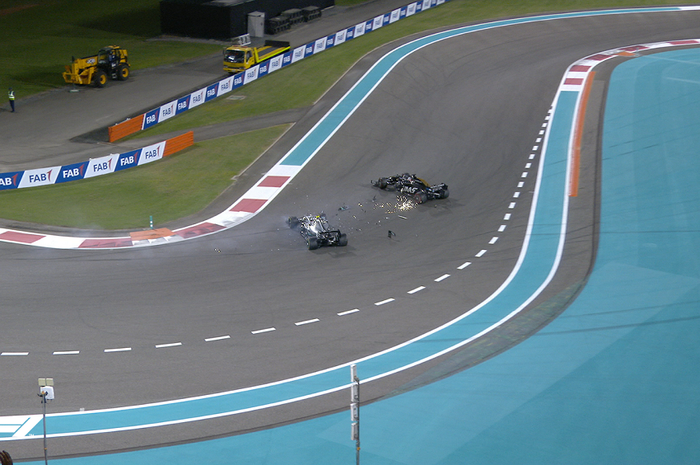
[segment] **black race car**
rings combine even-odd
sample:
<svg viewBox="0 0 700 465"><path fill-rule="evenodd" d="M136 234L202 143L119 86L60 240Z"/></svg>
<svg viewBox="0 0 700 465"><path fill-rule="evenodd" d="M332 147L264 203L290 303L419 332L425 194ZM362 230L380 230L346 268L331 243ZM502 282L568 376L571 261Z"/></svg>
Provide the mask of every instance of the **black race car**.
<svg viewBox="0 0 700 465"><path fill-rule="evenodd" d="M331 229L327 220L326 215L322 213L319 215L310 215L299 218L295 217L290 217L287 221L290 228L297 230L306 241L309 250L314 250L323 246L346 246L348 241L347 236L336 229Z"/></svg>
<svg viewBox="0 0 700 465"><path fill-rule="evenodd" d="M448 186L443 183L432 186L428 183L414 174L405 173L403 174L380 178L376 181L371 181L372 186L382 189L387 189L391 188L404 195L415 200L415 202L421 204L428 200L441 199L445 199L449 197L449 193Z"/></svg>

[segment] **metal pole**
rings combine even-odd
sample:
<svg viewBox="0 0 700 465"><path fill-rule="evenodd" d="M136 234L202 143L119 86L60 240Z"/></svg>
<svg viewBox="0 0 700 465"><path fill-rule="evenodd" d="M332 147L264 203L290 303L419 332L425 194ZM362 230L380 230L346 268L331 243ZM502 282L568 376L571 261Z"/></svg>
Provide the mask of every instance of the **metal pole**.
<svg viewBox="0 0 700 465"><path fill-rule="evenodd" d="M356 465L360 465L360 380L356 376L355 381L357 385L357 392L358 396L357 401L357 427L356 450Z"/></svg>
<svg viewBox="0 0 700 465"><path fill-rule="evenodd" d="M43 439L44 451L45 465L48 465L47 448L47 443L46 420L46 392L42 391L41 395L42 399L43 411Z"/></svg>
<svg viewBox="0 0 700 465"><path fill-rule="evenodd" d="M350 365L351 375L351 423L352 437L356 442L356 465L360 465L360 380L357 374L357 368L355 364Z"/></svg>

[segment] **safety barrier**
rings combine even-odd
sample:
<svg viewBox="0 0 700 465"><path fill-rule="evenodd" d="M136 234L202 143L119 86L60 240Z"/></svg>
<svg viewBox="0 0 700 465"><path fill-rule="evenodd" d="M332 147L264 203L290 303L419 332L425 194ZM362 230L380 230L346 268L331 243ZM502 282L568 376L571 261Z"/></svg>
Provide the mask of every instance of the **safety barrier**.
<svg viewBox="0 0 700 465"><path fill-rule="evenodd" d="M193 131L189 131L185 134L138 149L119 154L112 154L82 162L66 165L4 173L0 173L0 190L7 190L56 184L99 176L146 164L166 157L193 145L194 141Z"/></svg>
<svg viewBox="0 0 700 465"><path fill-rule="evenodd" d="M138 116L108 128L109 137L109 141L113 142L134 133L140 131L143 124L143 119L144 115L138 115Z"/></svg>
<svg viewBox="0 0 700 465"><path fill-rule="evenodd" d="M284 67L333 47L400 20L442 4L448 0L419 0L409 4L324 37L320 38L256 65L243 72L234 75L172 101L162 106L115 125L109 128L109 141L113 142L134 133L144 130L181 113L209 101Z"/></svg>

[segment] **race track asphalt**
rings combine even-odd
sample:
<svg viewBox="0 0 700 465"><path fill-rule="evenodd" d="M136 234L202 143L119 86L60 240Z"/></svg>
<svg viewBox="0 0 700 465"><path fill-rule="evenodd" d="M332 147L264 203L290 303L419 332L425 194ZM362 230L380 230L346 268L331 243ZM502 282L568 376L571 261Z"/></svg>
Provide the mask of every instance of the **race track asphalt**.
<svg viewBox="0 0 700 465"><path fill-rule="evenodd" d="M697 37L698 11L566 19L496 29L466 35L424 48L399 65L354 115L268 208L247 223L213 236L164 247L123 251L60 251L1 244L3 296L2 350L27 350L28 357L0 359L3 376L0 415L13 415L37 409L36 377L53 376L57 381L57 400L49 407L58 411L114 407L212 393L274 381L343 363L393 346L451 320L489 295L502 283L514 265L523 238L533 180L528 180L505 233L469 274L408 298L406 292L452 269L482 250L499 226L564 71L578 58L621 45ZM534 306L556 300L563 290L583 281L594 257L596 210L596 155L591 153L583 169L591 183L572 206L575 231L560 277ZM384 47L362 60L315 108L308 109L279 143L249 169L238 185L227 194L233 197L261 175L301 137L365 68L390 47ZM398 211L394 195L370 188L369 179L410 170L431 181L450 184L450 199ZM349 247L308 252L299 236L285 227L285 217L323 211L350 236ZM134 443L116 436L80 447L113 450L128 444L149 445L223 434L236 430L214 425L174 429L165 434L149 432ZM181 82L155 90L155 85L129 97L163 101L177 91L193 88L213 77L213 61L192 62ZM29 168L65 160L74 155L42 145L26 163L19 152L0 154L3 166ZM77 442L54 445L57 454L71 454ZM57 135L65 133L70 120L49 125ZM345 407L333 398L319 409L329 411ZM104 353L105 348L132 347L129 353ZM373 394L377 398L400 386L389 385ZM61 350L80 350L77 356L51 355ZM336 313L355 308L361 311L342 319ZM53 96L37 100L33 105L53 105ZM313 409L294 413L299 417L322 413ZM398 301L379 307L374 302L396 297ZM28 143L32 135L23 132L18 146ZM280 421L272 416L259 422L268 426ZM260 334L250 332L271 326L277 331ZM156 345L176 342L182 346L157 349ZM215 342L204 341L225 334L231 338ZM317 323L299 326L295 323L319 318Z"/></svg>

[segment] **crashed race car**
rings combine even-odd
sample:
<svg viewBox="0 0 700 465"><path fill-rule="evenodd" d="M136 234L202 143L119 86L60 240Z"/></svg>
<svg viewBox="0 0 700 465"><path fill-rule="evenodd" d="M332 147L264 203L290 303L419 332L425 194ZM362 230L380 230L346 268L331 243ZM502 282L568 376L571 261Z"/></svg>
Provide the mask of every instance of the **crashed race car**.
<svg viewBox="0 0 700 465"><path fill-rule="evenodd" d="M331 229L327 220L326 215L322 213L321 215L308 215L300 218L294 217L288 218L287 222L290 228L298 231L306 241L309 250L314 250L323 246L346 246L348 242L347 235L342 233L337 229Z"/></svg>
<svg viewBox="0 0 700 465"><path fill-rule="evenodd" d="M416 203L421 204L429 200L441 199L445 199L449 197L449 193L448 186L443 183L437 184L432 186L424 180L418 177L414 174L404 173L404 174L380 178L376 181L371 181L372 186L385 190L390 188L407 197L413 199Z"/></svg>

